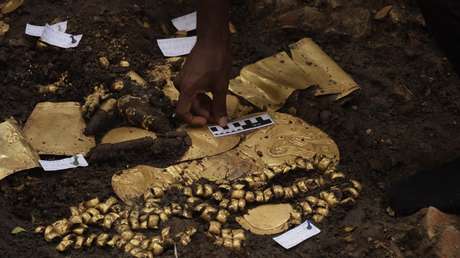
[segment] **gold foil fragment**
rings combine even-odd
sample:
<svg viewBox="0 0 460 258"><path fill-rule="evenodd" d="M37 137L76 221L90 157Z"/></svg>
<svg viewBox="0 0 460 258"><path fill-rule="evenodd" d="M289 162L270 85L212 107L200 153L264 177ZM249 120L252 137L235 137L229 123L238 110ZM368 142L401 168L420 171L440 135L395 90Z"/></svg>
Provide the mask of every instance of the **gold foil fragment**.
<svg viewBox="0 0 460 258"><path fill-rule="evenodd" d="M282 107L287 98L296 90L301 89L305 89L313 85L310 79L298 65L290 58L286 52L282 52L272 56L261 60L254 64L248 65L242 69L238 77L230 81L229 88L231 92L242 97L254 105L263 110L275 111Z"/></svg>
<svg viewBox="0 0 460 258"><path fill-rule="evenodd" d="M266 167L286 167L290 164L296 164L296 160L300 157L306 160L310 160L316 155L320 154L333 159L338 162L340 154L337 146L333 140L325 133L313 126L308 124L300 119L290 115L282 113L269 113L275 121L275 125L270 127L260 129L248 135L244 141L238 146L237 150L240 154L251 158L255 160L260 159Z"/></svg>
<svg viewBox="0 0 460 258"><path fill-rule="evenodd" d="M294 211L293 207L289 204L278 204L274 205L262 205L248 211L248 213L242 217L237 217L236 220L243 228L250 231L254 234L259 235L271 235L280 233L288 229L291 215Z"/></svg>
<svg viewBox="0 0 460 258"><path fill-rule="evenodd" d="M133 168L122 171L112 177L112 187L117 196L126 203L130 204L134 199L140 197L148 190L154 187L158 187L163 188L169 186L175 182L175 178L168 173L163 169L147 166L141 165Z"/></svg>
<svg viewBox="0 0 460 258"><path fill-rule="evenodd" d="M181 161L185 161L199 159L206 157L214 156L228 151L232 149L238 145L240 141L240 137L236 135L225 137L216 138L212 135L207 127L202 128L187 128L186 131L189 136L190 136L192 144L190 147L181 159Z"/></svg>
<svg viewBox="0 0 460 258"><path fill-rule="evenodd" d="M19 128L17 126L15 120L8 120L0 124L0 146L2 146L0 149L0 180L16 172L37 167L39 166L38 159L39 161L39 156L26 140Z"/></svg>
<svg viewBox="0 0 460 258"><path fill-rule="evenodd" d="M27 140L29 141L33 148L37 150L39 154L60 155L67 155L86 154L89 150L95 146L95 142L94 138L85 136L83 132L86 126L81 114L79 102L63 102L59 103L45 102L37 104L27 121L24 128L24 134Z"/></svg>
<svg viewBox="0 0 460 258"><path fill-rule="evenodd" d="M293 60L303 69L310 79L312 84L318 85L319 89L316 91L316 95L326 95L335 94L337 100L346 96L359 89L358 84L333 60L310 38L305 38L290 46Z"/></svg>
<svg viewBox="0 0 460 258"><path fill-rule="evenodd" d="M134 127L119 127L121 128L116 128L111 130L105 135L104 136L101 141L102 144L113 144L139 139L146 137L150 137L154 139L158 138L157 137L155 133L150 131Z"/></svg>

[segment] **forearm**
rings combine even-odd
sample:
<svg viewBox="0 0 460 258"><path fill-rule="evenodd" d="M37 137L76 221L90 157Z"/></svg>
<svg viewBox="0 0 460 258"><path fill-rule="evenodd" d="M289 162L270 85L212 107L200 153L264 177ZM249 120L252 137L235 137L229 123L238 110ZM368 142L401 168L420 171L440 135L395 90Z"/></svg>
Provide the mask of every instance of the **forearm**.
<svg viewBox="0 0 460 258"><path fill-rule="evenodd" d="M230 36L230 34L228 26L230 18L230 0L198 0L198 17L197 28L198 40L203 43L219 44L224 43L228 43Z"/></svg>

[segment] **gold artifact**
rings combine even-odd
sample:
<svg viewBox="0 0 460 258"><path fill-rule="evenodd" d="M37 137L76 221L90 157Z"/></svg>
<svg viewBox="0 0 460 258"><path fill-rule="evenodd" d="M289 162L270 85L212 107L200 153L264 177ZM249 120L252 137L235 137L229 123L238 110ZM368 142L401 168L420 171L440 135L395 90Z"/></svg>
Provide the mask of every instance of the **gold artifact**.
<svg viewBox="0 0 460 258"><path fill-rule="evenodd" d="M168 173L161 169L148 166L139 166L123 171L121 173L117 174L112 177L112 186L115 192L119 198L128 203L132 200L136 198L141 196L150 189L154 187L158 187L165 188L171 184L175 182L175 178Z"/></svg>
<svg viewBox="0 0 460 258"><path fill-rule="evenodd" d="M308 77L298 65L293 62L286 52L282 52L270 57L261 60L254 64L248 65L241 70L240 76L230 81L229 89L235 94L240 96L247 100L254 105L263 110L275 111L282 107L287 98L296 90L301 89L305 89L312 86Z"/></svg>
<svg viewBox="0 0 460 258"><path fill-rule="evenodd" d="M242 69L238 77L230 81L229 89L235 94L245 99L262 110L275 111L282 107L289 96L296 90L307 89L308 87L316 85L319 89L315 92L318 95L335 95L335 99L340 99L359 89L357 83L346 73L316 44L310 38L305 38L291 46L291 51L292 59L286 52L282 52L247 66Z"/></svg>
<svg viewBox="0 0 460 258"><path fill-rule="evenodd" d="M338 162L340 154L337 146L329 136L317 128L306 123L302 120L293 116L282 113L269 113L275 121L275 125L270 127L260 129L248 135L237 148L239 152L255 160L260 159L265 166L275 170L281 170L287 167L301 167L306 165L303 160L310 160L316 155L322 155Z"/></svg>
<svg viewBox="0 0 460 258"><path fill-rule="evenodd" d="M150 137L154 139L158 138L157 137L155 133L153 132L138 128L134 127L122 127L113 129L112 130L105 134L101 141L102 144L114 144L132 140L140 139L146 137Z"/></svg>
<svg viewBox="0 0 460 258"><path fill-rule="evenodd" d="M186 131L189 136L190 136L192 144L190 147L181 159L181 161L185 161L199 159L206 157L214 156L225 152L230 150L238 145L240 141L240 137L235 135L226 137L215 138L206 127L204 128L187 128Z"/></svg>
<svg viewBox="0 0 460 258"><path fill-rule="evenodd" d="M288 229L289 225L289 221L293 212L293 207L289 204L277 204L275 205L262 205L256 208L249 210L247 214L242 217L237 217L236 219L239 224L245 229L250 231L255 234L260 235L271 235L283 232Z"/></svg>
<svg viewBox="0 0 460 258"><path fill-rule="evenodd" d="M27 121L24 128L24 134L26 138L32 146L39 154L62 155L67 155L86 154L89 150L95 146L95 142L94 138L85 136L83 132L86 126L80 111L80 104L76 102L63 102L59 103L45 102L37 104Z"/></svg>
<svg viewBox="0 0 460 258"><path fill-rule="evenodd" d="M37 167L39 166L38 159L39 161L39 156L26 140L19 128L17 126L15 120L8 120L0 124L0 146L2 146L0 149L0 180L16 172Z"/></svg>
<svg viewBox="0 0 460 258"><path fill-rule="evenodd" d="M320 88L316 91L316 95L336 95L336 99L340 99L359 89L358 84L353 79L314 42L309 38L305 38L296 43L291 46L291 52L294 62L302 68L314 84Z"/></svg>

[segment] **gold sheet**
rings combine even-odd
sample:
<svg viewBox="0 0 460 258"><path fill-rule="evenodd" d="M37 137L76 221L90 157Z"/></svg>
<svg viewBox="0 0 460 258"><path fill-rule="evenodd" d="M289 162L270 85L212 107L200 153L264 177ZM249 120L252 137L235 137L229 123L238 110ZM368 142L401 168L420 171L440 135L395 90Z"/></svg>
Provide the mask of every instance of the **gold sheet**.
<svg viewBox="0 0 460 258"><path fill-rule="evenodd" d="M359 89L357 83L345 72L316 44L310 38L305 38L291 46L291 51L292 59L286 52L282 52L270 57L264 59L243 68L239 76L230 82L229 89L235 94L245 99L262 110L275 111L281 108L290 95L296 90L305 89L314 85L319 87L315 93L317 96L334 94L336 100L340 99Z"/></svg>
<svg viewBox="0 0 460 258"><path fill-rule="evenodd" d="M121 128L116 128L111 130L107 133L104 136L101 140L102 145L103 144L112 144L119 143L132 140L140 139L146 137L151 137L154 139L158 138L154 132L153 132L138 128L134 127L119 127Z"/></svg>
<svg viewBox="0 0 460 258"><path fill-rule="evenodd" d="M81 114L80 105L78 102L63 102L59 103L45 102L37 104L27 121L24 128L24 134L26 138L32 146L39 154L60 155L67 155L86 154L89 150L95 146L95 142L94 138L85 136L83 132L86 126Z"/></svg>
<svg viewBox="0 0 460 258"><path fill-rule="evenodd" d="M235 94L240 96L247 100L254 105L263 110L275 111L282 107L287 98L297 89L305 89L313 85L308 77L298 65L296 65L286 52L282 52L270 57L266 58L254 64L248 65L242 69L240 76L230 81L229 89Z"/></svg>
<svg viewBox="0 0 460 258"><path fill-rule="evenodd" d="M236 220L243 228L250 231L254 234L259 235L271 235L281 233L289 228L289 222L291 215L294 211L292 206L289 204L278 204L274 205L262 205L248 211L248 214L246 214L242 217L237 217Z"/></svg>
<svg viewBox="0 0 460 258"><path fill-rule="evenodd" d="M335 94L337 95L336 99L342 98L359 89L358 84L334 61L310 38L305 38L291 46L291 52L293 60L301 67L312 81L310 82L320 87L316 92L316 95L326 95Z"/></svg>
<svg viewBox="0 0 460 258"><path fill-rule="evenodd" d="M38 154L32 148L26 140L14 121L11 119L0 124L0 180L16 172L33 168L40 166L38 162L39 158Z"/></svg>

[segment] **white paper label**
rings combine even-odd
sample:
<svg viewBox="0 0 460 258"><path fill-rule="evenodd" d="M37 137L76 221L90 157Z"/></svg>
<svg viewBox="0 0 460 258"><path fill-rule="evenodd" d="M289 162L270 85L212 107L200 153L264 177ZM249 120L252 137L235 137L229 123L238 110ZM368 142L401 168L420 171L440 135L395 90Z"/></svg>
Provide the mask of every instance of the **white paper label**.
<svg viewBox="0 0 460 258"><path fill-rule="evenodd" d="M39 37L41 37L45 29L45 26L39 26L35 25L27 24L25 34L32 36ZM63 21L65 22L62 22L51 25L49 26L56 30L62 32L66 32L67 28L67 21Z"/></svg>
<svg viewBox="0 0 460 258"><path fill-rule="evenodd" d="M307 219L307 221L291 230L281 235L274 238L272 239L274 240L286 249L289 249L314 236L318 235L321 231L314 225L309 221Z"/></svg>
<svg viewBox="0 0 460 258"><path fill-rule="evenodd" d="M197 41L197 37L196 36L193 36L189 37L176 38L166 39L161 39L157 40L159 46L164 56L169 57L173 57L187 55L191 52Z"/></svg>
<svg viewBox="0 0 460 258"><path fill-rule="evenodd" d="M196 29L197 27L197 12L193 12L184 16L176 18L172 20L171 21L178 31L192 31Z"/></svg>
<svg viewBox="0 0 460 258"><path fill-rule="evenodd" d="M63 170L80 167L87 167L88 163L82 154L79 154L72 157L59 160L48 161L44 160L39 160L39 162L44 170L47 171L56 171Z"/></svg>
<svg viewBox="0 0 460 258"><path fill-rule="evenodd" d="M40 38L40 40L51 45L63 48L70 48L77 47L82 38L82 35L73 35L56 30L50 26L49 25L45 25L45 29L43 33Z"/></svg>
<svg viewBox="0 0 460 258"><path fill-rule="evenodd" d="M258 115L251 117L234 121L229 123L226 127L222 127L217 125L210 126L208 127L212 134L216 137L220 137L237 134L247 131L253 130L264 127L274 124L273 119L267 114L261 114L263 115Z"/></svg>

